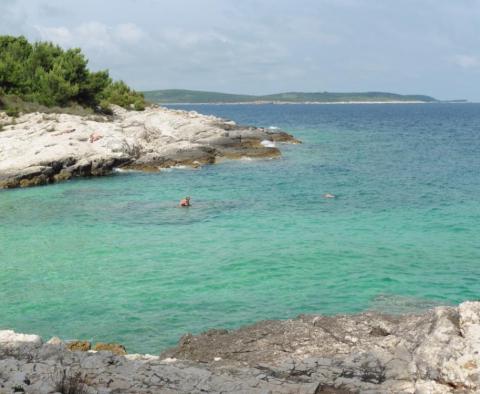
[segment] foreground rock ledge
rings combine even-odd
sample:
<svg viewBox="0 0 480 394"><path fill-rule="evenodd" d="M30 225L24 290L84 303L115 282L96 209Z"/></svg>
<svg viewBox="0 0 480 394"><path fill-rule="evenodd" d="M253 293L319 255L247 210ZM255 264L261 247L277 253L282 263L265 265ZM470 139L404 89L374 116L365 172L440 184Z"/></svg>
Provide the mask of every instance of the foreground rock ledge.
<svg viewBox="0 0 480 394"><path fill-rule="evenodd" d="M65 114L44 114L40 113L26 114L16 119L10 118L0 111L0 189L41 185L77 177L109 175L115 168L121 168L148 171L157 171L162 168L180 165L198 166L213 163L222 159L234 159L243 157L268 158L279 156L281 152L274 146L276 142L298 143L291 135L281 131L237 125L235 122L195 113L152 106L141 112L127 111L119 107L113 107L114 116L109 117L96 115L83 117Z"/></svg>
<svg viewBox="0 0 480 394"><path fill-rule="evenodd" d="M279 393L475 393L480 392L480 302L466 302L457 307L439 307L419 315L390 316L374 313L330 317L320 316L301 316L293 320L279 321L266 321L234 331L212 330L198 336L185 335L177 347L167 351L160 356L138 355L120 356L108 351L91 352L69 351L64 343L56 337L45 344L37 335L16 334L12 331L0 331L0 392L51 393L57 392L94 393ZM73 387L79 391L67 391Z"/></svg>

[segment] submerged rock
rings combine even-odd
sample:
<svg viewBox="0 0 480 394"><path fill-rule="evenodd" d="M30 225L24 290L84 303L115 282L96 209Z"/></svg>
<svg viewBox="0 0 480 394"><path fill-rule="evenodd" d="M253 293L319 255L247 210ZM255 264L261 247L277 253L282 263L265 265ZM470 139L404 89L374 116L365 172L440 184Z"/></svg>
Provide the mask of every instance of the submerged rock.
<svg viewBox="0 0 480 394"><path fill-rule="evenodd" d="M52 393L63 387L75 385L88 393L308 393L312 394L327 393L480 393L480 302L466 302L457 307L439 307L420 314L390 316L375 312L369 312L357 315L321 316L302 315L295 319L282 321L266 321L236 330L211 330L197 336L185 335L180 341L178 346L163 353L159 357L148 355L118 355L111 351L89 352L70 351L57 339L43 344L38 336L27 336L9 331L0 331L0 392L10 393L20 389L26 393ZM12 348L21 343L22 352L13 352Z"/></svg>
<svg viewBox="0 0 480 394"><path fill-rule="evenodd" d="M98 351L108 351L118 355L125 355L127 354L126 349L123 345L119 344L109 343L96 343L94 347L93 346L93 350Z"/></svg>
<svg viewBox="0 0 480 394"><path fill-rule="evenodd" d="M214 163L221 158L234 159L244 157L276 157L281 153L276 147L265 145L265 141L298 143L291 135L281 131L237 125L233 122L192 112L180 111L153 106L141 112L129 111L115 106L113 117L85 117L63 114L49 114L35 113L23 115L14 121L6 116L0 118L2 129L0 136L0 188L30 187L68 180L73 177L102 176L111 174L114 169L120 167L145 171L157 171L162 168L180 165L197 166Z"/></svg>
<svg viewBox="0 0 480 394"><path fill-rule="evenodd" d="M77 341L72 341L66 344L68 350L73 351L81 351L85 352L90 350L91 348L91 343L88 341L81 341L75 340Z"/></svg>

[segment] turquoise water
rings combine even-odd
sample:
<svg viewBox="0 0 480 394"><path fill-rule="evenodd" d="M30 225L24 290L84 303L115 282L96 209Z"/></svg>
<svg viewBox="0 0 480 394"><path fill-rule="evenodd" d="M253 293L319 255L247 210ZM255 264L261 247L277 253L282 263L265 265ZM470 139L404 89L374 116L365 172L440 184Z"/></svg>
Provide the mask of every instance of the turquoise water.
<svg viewBox="0 0 480 394"><path fill-rule="evenodd" d="M182 334L217 327L235 327L264 318L285 318L308 312L334 313L356 312L381 306L382 302L405 303L410 307L439 303L448 304L480 297L480 104L434 105L243 105L182 107L233 119L238 122L285 128L303 141L302 145L284 145L281 160L233 161L196 170L176 170L154 174L121 174L110 177L74 181L52 186L0 192L0 327L49 336L121 342L132 351L155 353L175 343ZM179 198L191 194L193 206L188 209L175 208ZM337 194L335 201L320 198L326 192Z"/></svg>

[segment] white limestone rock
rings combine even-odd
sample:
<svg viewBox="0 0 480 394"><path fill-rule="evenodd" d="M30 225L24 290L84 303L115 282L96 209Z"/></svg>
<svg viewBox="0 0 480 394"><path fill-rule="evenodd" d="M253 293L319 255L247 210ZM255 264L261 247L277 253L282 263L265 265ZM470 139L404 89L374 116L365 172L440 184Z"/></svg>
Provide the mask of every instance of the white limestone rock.
<svg viewBox="0 0 480 394"><path fill-rule="evenodd" d="M43 342L41 337L37 335L29 334L25 334L17 333L12 330L0 330L0 349L20 349L24 348L33 349L37 348L41 346Z"/></svg>
<svg viewBox="0 0 480 394"><path fill-rule="evenodd" d="M262 128L240 127L233 122L210 116L201 115L195 112L172 110L156 106L152 106L141 112L127 111L119 107L113 107L114 116L110 118L93 116L82 117L73 115L32 113L23 115L14 121L3 114L0 120L3 130L0 134L0 188L25 187L65 180L73 176L96 176L110 174L115 167L126 166L143 169L152 169L180 164L191 164L195 160L202 164L215 162L215 157L247 155L274 157L279 154L278 148L262 146L261 141L298 142L292 136L280 131L272 132ZM247 138L246 142L241 140Z"/></svg>

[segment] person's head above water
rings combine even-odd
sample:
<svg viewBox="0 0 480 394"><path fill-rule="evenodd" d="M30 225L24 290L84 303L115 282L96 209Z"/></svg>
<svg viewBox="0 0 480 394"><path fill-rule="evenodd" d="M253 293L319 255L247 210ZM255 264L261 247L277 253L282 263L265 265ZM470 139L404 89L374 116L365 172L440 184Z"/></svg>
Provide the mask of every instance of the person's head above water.
<svg viewBox="0 0 480 394"><path fill-rule="evenodd" d="M184 207L186 206L190 206L190 197L188 196L186 197L180 201L180 206Z"/></svg>

